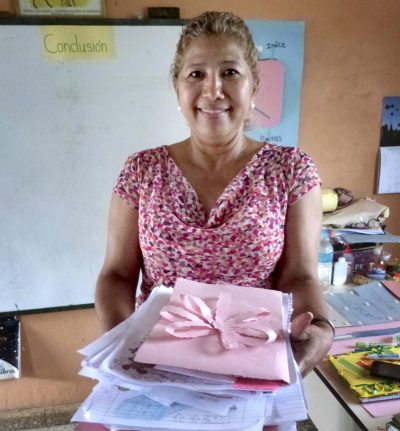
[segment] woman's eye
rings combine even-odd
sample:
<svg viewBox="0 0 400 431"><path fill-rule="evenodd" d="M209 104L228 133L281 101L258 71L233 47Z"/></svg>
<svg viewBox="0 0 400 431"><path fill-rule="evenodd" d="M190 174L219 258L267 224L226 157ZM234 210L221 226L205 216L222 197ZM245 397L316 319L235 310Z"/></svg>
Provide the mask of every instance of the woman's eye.
<svg viewBox="0 0 400 431"><path fill-rule="evenodd" d="M225 76L232 76L237 75L240 73L237 70L233 69L227 69L224 73Z"/></svg>
<svg viewBox="0 0 400 431"><path fill-rule="evenodd" d="M198 78L202 76L202 73L199 71L193 71L189 73L189 77L192 78Z"/></svg>

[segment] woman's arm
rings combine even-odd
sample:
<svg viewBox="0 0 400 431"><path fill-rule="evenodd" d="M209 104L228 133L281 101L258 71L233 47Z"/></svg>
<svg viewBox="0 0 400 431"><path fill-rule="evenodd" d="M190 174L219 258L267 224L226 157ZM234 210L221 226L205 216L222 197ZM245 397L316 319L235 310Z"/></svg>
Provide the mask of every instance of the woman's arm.
<svg viewBox="0 0 400 431"><path fill-rule="evenodd" d="M131 315L135 308L135 300L137 284L142 261L138 235L138 211L130 207L118 196L113 195L111 201L108 229L108 233L105 260L97 281L95 299L95 308L103 331L107 331Z"/></svg>
<svg viewBox="0 0 400 431"><path fill-rule="evenodd" d="M318 315L328 317L327 308L318 281L317 270L322 212L320 187L316 186L288 209L285 226L285 246L277 268L275 288L284 292L293 293L293 317L291 339L295 356L303 375L307 374L327 353L333 341L333 331L327 323L321 321L311 322L313 316Z"/></svg>

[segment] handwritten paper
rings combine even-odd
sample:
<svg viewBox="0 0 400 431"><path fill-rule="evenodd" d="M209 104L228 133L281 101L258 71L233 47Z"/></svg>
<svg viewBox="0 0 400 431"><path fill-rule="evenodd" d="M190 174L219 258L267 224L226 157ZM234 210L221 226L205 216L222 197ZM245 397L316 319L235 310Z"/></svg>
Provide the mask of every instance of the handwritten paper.
<svg viewBox="0 0 400 431"><path fill-rule="evenodd" d="M235 399L234 408L230 408L226 416L190 407L179 403L175 403L168 407L135 391L123 391L114 386L98 385L72 420L90 421L110 425L117 423L123 426L158 427L161 422L163 428L182 430L192 429L201 430L235 430L257 423L264 417L265 401L263 397L251 400L243 399Z"/></svg>
<svg viewBox="0 0 400 431"><path fill-rule="evenodd" d="M400 301L395 297L379 282L372 282L355 288L351 291L331 293L326 294L326 300L331 307L349 323L353 326L377 324L400 320Z"/></svg>

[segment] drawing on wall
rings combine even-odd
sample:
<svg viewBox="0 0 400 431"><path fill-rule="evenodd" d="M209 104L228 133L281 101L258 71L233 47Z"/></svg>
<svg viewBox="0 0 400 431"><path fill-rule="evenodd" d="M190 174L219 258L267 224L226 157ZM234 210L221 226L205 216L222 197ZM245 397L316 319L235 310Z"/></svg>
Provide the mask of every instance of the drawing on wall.
<svg viewBox="0 0 400 431"><path fill-rule="evenodd" d="M380 146L383 147L400 146L400 96L398 97L384 97L382 107L381 133L380 138Z"/></svg>
<svg viewBox="0 0 400 431"><path fill-rule="evenodd" d="M259 89L255 102L255 109L252 118L252 128L246 133L249 137L261 141L268 141L274 144L294 147L298 146L298 138L301 88L304 56L304 22L298 21L279 21L250 20L245 21L251 32L259 54L259 60L258 64L260 77Z"/></svg>

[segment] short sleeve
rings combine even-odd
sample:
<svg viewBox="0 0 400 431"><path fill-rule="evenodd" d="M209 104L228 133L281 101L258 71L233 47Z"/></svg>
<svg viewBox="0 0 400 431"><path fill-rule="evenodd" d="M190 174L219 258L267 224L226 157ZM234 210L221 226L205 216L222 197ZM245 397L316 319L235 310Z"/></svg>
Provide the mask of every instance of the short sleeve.
<svg viewBox="0 0 400 431"><path fill-rule="evenodd" d="M292 163L290 164L291 170L291 182L289 190L289 199L288 204L293 205L307 193L316 186L322 184L318 174L317 169L311 158L305 153L297 149L293 155Z"/></svg>
<svg viewBox="0 0 400 431"><path fill-rule="evenodd" d="M122 169L117 180L117 182L113 190L114 193L121 198L130 206L136 209L140 208L139 207L139 197L140 181L139 166L140 166L138 153L133 155L129 156Z"/></svg>

